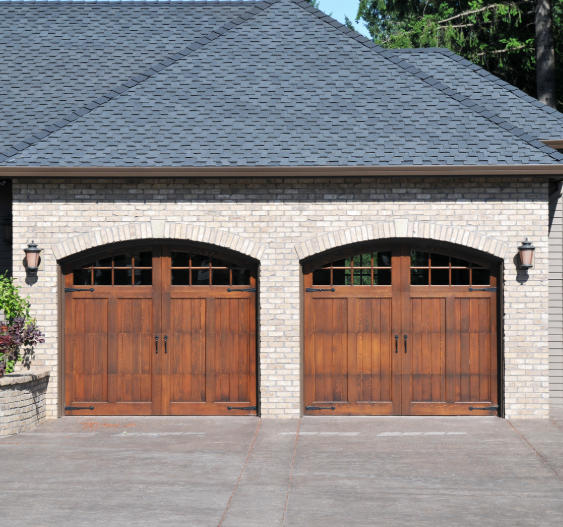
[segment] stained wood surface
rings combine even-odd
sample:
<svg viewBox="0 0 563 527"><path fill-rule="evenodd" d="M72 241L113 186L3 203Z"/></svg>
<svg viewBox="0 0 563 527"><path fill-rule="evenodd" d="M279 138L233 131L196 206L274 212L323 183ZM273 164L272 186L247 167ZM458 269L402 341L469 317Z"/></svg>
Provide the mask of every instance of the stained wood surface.
<svg viewBox="0 0 563 527"><path fill-rule="evenodd" d="M335 405L335 410L304 410L309 415L495 415L496 410L470 411L469 406L483 407L498 404L497 293L490 291L469 291L469 286L410 286L410 245L388 247L392 250L392 286L335 286L335 292L306 292L304 302L304 384L305 406L330 407ZM308 266L304 277L305 287L313 288L312 266ZM498 272L492 267L490 287L497 287Z"/></svg>
<svg viewBox="0 0 563 527"><path fill-rule="evenodd" d="M75 410L65 412L71 415L247 415L257 412L246 410L228 410L228 406L256 406L256 295L252 292L227 292L228 286L171 286L171 250L169 246L153 247L153 286L94 286L94 292L85 291L65 293L65 406L94 406L94 410ZM65 287L73 287L73 275L70 271L65 277ZM252 269L249 287L256 287L256 271ZM157 354L155 335L159 336Z"/></svg>

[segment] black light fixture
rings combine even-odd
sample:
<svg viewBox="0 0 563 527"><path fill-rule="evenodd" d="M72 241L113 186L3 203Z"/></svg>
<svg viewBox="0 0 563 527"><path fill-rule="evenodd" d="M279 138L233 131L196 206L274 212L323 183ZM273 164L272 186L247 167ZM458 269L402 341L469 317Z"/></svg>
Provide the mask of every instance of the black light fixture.
<svg viewBox="0 0 563 527"><path fill-rule="evenodd" d="M533 267L533 257L535 248L530 241L526 238L518 248L520 264L520 268L525 270L529 269Z"/></svg>
<svg viewBox="0 0 563 527"><path fill-rule="evenodd" d="M26 273L30 276L36 276L39 265L41 248L40 250L33 240L24 251L25 253L25 263Z"/></svg>
<svg viewBox="0 0 563 527"><path fill-rule="evenodd" d="M5 218L1 225L2 225L3 232L4 236L4 242L9 243L13 242L12 241L12 222L11 218L7 217L8 218Z"/></svg>

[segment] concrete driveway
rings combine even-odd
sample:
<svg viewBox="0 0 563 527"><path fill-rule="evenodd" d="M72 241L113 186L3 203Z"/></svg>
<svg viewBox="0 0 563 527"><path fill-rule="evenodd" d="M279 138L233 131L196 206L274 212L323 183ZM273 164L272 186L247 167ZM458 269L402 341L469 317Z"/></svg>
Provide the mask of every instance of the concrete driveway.
<svg viewBox="0 0 563 527"><path fill-rule="evenodd" d="M66 418L46 423L29 432L0 440L1 478L0 524L14 526L151 525L174 526L268 526L464 525L563 525L563 411L554 409L551 420L510 421L494 418L443 418L391 417L387 418L311 417L288 421L260 420L256 418L154 417L132 418Z"/></svg>

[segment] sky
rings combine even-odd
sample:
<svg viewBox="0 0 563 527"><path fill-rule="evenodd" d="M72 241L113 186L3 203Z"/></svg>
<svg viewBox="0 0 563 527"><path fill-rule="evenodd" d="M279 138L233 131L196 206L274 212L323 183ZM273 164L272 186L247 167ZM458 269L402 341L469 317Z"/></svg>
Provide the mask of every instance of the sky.
<svg viewBox="0 0 563 527"><path fill-rule="evenodd" d="M358 24L355 23L355 18L358 10L359 0L320 0L319 8L324 12L330 15L332 11L332 17L341 23L345 24L345 14L351 20L354 25L356 30L365 36L369 38L369 33L362 22Z"/></svg>

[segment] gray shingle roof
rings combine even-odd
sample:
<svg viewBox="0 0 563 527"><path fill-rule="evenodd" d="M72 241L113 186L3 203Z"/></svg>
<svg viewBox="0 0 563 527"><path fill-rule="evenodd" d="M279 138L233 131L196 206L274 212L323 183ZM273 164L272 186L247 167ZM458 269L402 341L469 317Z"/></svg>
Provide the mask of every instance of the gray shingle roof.
<svg viewBox="0 0 563 527"><path fill-rule="evenodd" d="M140 4L114 4L120 16L106 18L89 13L108 49L115 49L116 25L126 27L130 16L135 20L144 4L154 9L142 12L143 27L152 26L151 17L164 21L158 10L180 5L183 18L175 27L186 26L181 38L171 30L169 41L144 56L142 38L136 40L129 50L127 37L121 41L122 52L92 70L106 72L98 77L116 79L99 90L89 81L87 64L96 58L77 51L75 61L84 61L80 98L72 96L73 81L68 82L71 103L63 94L53 104L53 89L44 96L38 87L29 99L16 93L7 111L15 115L22 107L47 131L36 132L30 146L22 141L30 131L25 118L12 136L11 149L5 148L2 164L40 166L153 166L454 165L555 164L563 158L560 154L536 141L535 129L524 129L474 102L466 93L430 75L421 65L417 68L393 52L386 51L303 2L266 0L266 2L230 4L231 23L220 16L226 3ZM69 43L81 32L72 23L81 24L81 14L74 14L53 38L58 46L66 33ZM72 12L76 6L84 10L93 4L61 4ZM33 72L24 59L20 66L32 80ZM9 8L25 10L24 4L13 2ZM538 120L552 117L543 111ZM43 34L49 49L50 36Z"/></svg>
<svg viewBox="0 0 563 527"><path fill-rule="evenodd" d="M530 134L541 139L563 139L563 114L531 97L520 90L460 56L445 48L424 48L422 49L405 49L389 50L395 55L413 64L446 85L469 98L476 100L489 111L502 118L510 121Z"/></svg>

